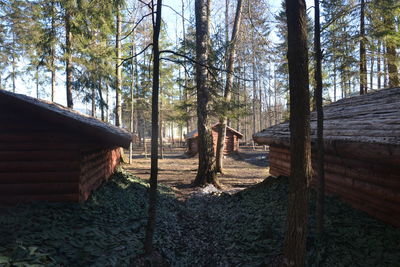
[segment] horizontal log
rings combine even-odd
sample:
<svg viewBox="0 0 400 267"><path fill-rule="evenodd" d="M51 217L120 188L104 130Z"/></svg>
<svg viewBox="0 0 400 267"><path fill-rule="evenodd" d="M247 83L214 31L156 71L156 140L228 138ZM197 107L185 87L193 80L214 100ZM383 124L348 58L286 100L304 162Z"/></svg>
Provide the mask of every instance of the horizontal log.
<svg viewBox="0 0 400 267"><path fill-rule="evenodd" d="M75 134L62 132L52 131L38 132L26 131L24 132L0 133L0 142L33 142L31 141L38 142L79 142L84 143L88 141L88 140L81 137Z"/></svg>
<svg viewBox="0 0 400 267"><path fill-rule="evenodd" d="M56 182L54 183L45 183L23 184L0 184L0 195L4 196L9 195L7 196L18 195L31 195L62 194L77 193L79 188L77 183L62 183Z"/></svg>
<svg viewBox="0 0 400 267"><path fill-rule="evenodd" d="M0 184L12 184L35 183L41 183L64 182L79 182L79 177L80 171L56 171L54 172L27 172L23 173L19 172L14 172L10 173L4 172L0 172Z"/></svg>
<svg viewBox="0 0 400 267"><path fill-rule="evenodd" d="M20 161L29 160L47 160L51 161L58 160L75 160L79 159L79 150L46 150L42 150L40 151L0 151L0 161L15 161L22 160Z"/></svg>
<svg viewBox="0 0 400 267"><path fill-rule="evenodd" d="M326 187L335 188L333 193L347 200L351 203L357 203L370 206L377 210L379 210L383 212L387 212L396 214L400 214L400 206L398 202L391 201L383 198L379 195L372 195L366 194L359 190L353 190L350 188L343 187L339 185L332 183L328 183Z"/></svg>
<svg viewBox="0 0 400 267"><path fill-rule="evenodd" d="M62 171L70 171L79 170L80 166L79 161L75 160L76 161L16 161L0 162L0 172L18 172L22 173L33 172L44 172L55 171L53 172Z"/></svg>
<svg viewBox="0 0 400 267"><path fill-rule="evenodd" d="M42 151L43 149L48 150L78 150L83 145L87 145L85 144L72 143L54 142L35 142L31 141L33 142L0 142L0 151L33 151L37 150Z"/></svg>

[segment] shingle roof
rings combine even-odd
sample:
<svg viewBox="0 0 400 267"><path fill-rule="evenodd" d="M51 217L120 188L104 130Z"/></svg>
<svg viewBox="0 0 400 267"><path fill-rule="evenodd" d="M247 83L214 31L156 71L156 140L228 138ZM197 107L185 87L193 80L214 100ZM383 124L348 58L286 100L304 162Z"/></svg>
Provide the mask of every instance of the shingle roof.
<svg viewBox="0 0 400 267"><path fill-rule="evenodd" d="M95 139L103 142L108 145L115 146L129 147L129 145L132 139L132 135L127 131L82 113L55 103L30 97L25 95L13 93L5 90L0 90L0 104L5 103L19 109L23 110L32 114L38 114L42 118L51 122L55 122L63 124L68 128L90 137L94 137Z"/></svg>
<svg viewBox="0 0 400 267"><path fill-rule="evenodd" d="M400 88L390 88L373 92L363 95L340 100L324 107L324 138L325 142L336 141L344 141L374 143L400 145ZM290 139L289 123L285 122L268 128L260 132L253 135L253 139L260 144L288 144ZM311 112L311 137L314 141L316 137L316 112Z"/></svg>

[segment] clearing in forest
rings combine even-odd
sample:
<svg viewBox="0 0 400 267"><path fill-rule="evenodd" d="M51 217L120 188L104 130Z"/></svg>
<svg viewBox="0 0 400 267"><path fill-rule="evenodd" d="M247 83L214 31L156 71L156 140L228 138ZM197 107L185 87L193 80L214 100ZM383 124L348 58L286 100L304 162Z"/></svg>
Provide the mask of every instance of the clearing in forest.
<svg viewBox="0 0 400 267"><path fill-rule="evenodd" d="M239 153L226 156L224 160L224 175L218 175L222 186L222 191L230 194L237 192L262 181L269 176L267 158L267 153L264 149L258 148L254 149L250 148L241 148ZM173 148L171 149L166 149L164 153L164 158L159 160L159 168L158 179L159 183L167 185L171 187L179 199L185 199L198 189L190 187L197 173L198 163L198 158L196 154L194 157L188 157L184 154L185 150L182 148ZM150 157L146 158L137 148L133 154L132 165L125 165L124 169L136 176L145 180L149 179L150 173Z"/></svg>

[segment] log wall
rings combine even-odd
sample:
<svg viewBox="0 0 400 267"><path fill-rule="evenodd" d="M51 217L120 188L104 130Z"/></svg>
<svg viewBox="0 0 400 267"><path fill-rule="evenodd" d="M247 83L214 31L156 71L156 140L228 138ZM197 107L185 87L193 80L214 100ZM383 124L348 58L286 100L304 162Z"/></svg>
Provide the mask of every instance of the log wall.
<svg viewBox="0 0 400 267"><path fill-rule="evenodd" d="M79 199L81 202L86 201L89 196L93 190L97 189L100 185L112 175L117 165L119 164L121 155L119 147L114 149L97 149L83 150L81 151L80 172L79 195Z"/></svg>
<svg viewBox="0 0 400 267"><path fill-rule="evenodd" d="M21 113L14 109L3 105L0 109L0 203L9 203L24 202L36 200L77 202L86 200L92 190L96 188L113 173L115 166L119 163L120 149L99 149L99 144L66 129L62 124L49 124L40 118Z"/></svg>
<svg viewBox="0 0 400 267"><path fill-rule="evenodd" d="M33 119L27 114L20 114L15 111L2 109L0 115L0 202L5 203L11 203L38 200L65 201L78 201L79 161L79 142L82 141L79 137L57 127L51 127L47 124Z"/></svg>
<svg viewBox="0 0 400 267"><path fill-rule="evenodd" d="M387 145L365 145L362 151L353 150L347 154L337 146L327 147L325 158L325 169L326 189L328 193L338 195L345 201L349 203L354 207L364 211L381 220L396 226L400 228L400 177L399 152L400 148L396 147L389 148ZM270 168L270 174L276 176L283 175L290 176L290 153L288 147L272 145L270 148L269 160ZM386 151L391 151L393 157L386 159L372 156L373 151L377 155L388 153ZM315 176L313 180L313 186L317 182ZM364 150L371 151L367 154ZM315 162L313 157L313 167Z"/></svg>

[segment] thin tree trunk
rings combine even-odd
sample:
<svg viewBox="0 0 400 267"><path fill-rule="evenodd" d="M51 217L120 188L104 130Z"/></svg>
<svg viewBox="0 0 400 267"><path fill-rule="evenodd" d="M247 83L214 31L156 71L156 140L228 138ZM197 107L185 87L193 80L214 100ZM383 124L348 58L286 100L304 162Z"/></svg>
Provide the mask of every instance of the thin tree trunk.
<svg viewBox="0 0 400 267"><path fill-rule="evenodd" d="M102 121L105 121L105 111L104 113L105 102L103 97L102 86L102 80L100 76L98 83L98 92L100 100L100 104L101 118Z"/></svg>
<svg viewBox="0 0 400 267"><path fill-rule="evenodd" d="M370 68L370 90L373 90L373 86L374 70L374 66L375 62L374 57L374 52L371 48Z"/></svg>
<svg viewBox="0 0 400 267"><path fill-rule="evenodd" d="M66 89L67 105L69 108L73 108L72 89L72 42L71 21L71 15L68 9L65 12L65 23L66 45Z"/></svg>
<svg viewBox="0 0 400 267"><path fill-rule="evenodd" d="M157 189L158 163L158 142L159 120L158 122L159 114L159 86L160 64L159 42L159 38L161 27L161 14L162 0L157 0L155 26L153 18L153 74L152 97L152 127L151 150L151 171L149 183L150 183L149 196L148 221L147 220L144 248L146 254L149 255L153 252L153 238L155 230L156 222Z"/></svg>
<svg viewBox="0 0 400 267"><path fill-rule="evenodd" d="M115 120L115 125L119 127L123 126L122 125L122 117L121 96L121 83L122 77L121 66L121 54L120 56L121 50L121 44L120 37L122 29L121 22L121 16L120 9L121 8L117 7L116 24L116 36L115 40L116 44L116 65L115 69L116 73L116 82L115 86L116 94Z"/></svg>
<svg viewBox="0 0 400 267"><path fill-rule="evenodd" d="M287 223L287 228L284 245L283 266L296 266L300 267L305 265L307 226L308 204L308 184L311 178L311 153L310 130L309 78L308 65L307 30L307 21L305 0L286 0L286 8L288 32L288 61L289 71L290 103L290 140L291 172L289 183Z"/></svg>
<svg viewBox="0 0 400 267"><path fill-rule="evenodd" d="M161 98L159 105L160 110L159 119L159 143L160 149L159 147L160 153L160 159L162 159L164 158L163 149L164 151L163 142L163 115L162 117L163 111L162 112L163 105L162 100ZM160 89L160 91L160 96L162 93Z"/></svg>
<svg viewBox="0 0 400 267"><path fill-rule="evenodd" d="M96 115L96 110L95 95L95 89L94 86L91 90L91 106L92 104L91 112L91 116L95 117Z"/></svg>
<svg viewBox="0 0 400 267"><path fill-rule="evenodd" d="M185 19L185 0L183 0L181 1L182 7L182 25L183 45L184 43L183 50L184 55L186 52L186 38ZM188 77L186 69L187 64L186 63L186 59L183 59L184 75L184 101L187 102L189 98L188 85ZM190 119L191 118L187 117L186 122L186 133L189 133L190 129ZM189 114L189 108L187 105L186 109L186 113Z"/></svg>
<svg viewBox="0 0 400 267"><path fill-rule="evenodd" d="M227 63L227 73L225 89L224 96L224 100L227 106L231 102L232 94L234 63L236 56L236 49L238 34L240 30L241 20L242 0L238 0L237 5L235 19L232 33L231 42L230 41ZM223 153L225 149L225 144L227 121L227 117L224 112L224 116L220 120L220 124L217 143L216 160L217 160L216 165L217 172L223 173Z"/></svg>
<svg viewBox="0 0 400 267"><path fill-rule="evenodd" d="M52 14L51 23L52 42L51 45L51 63L50 61L51 67L51 101L54 102L55 94L56 79L55 74L56 76L55 61L55 42L56 38L55 25L55 5L54 1L51 1Z"/></svg>
<svg viewBox="0 0 400 267"><path fill-rule="evenodd" d="M196 73L197 101L197 114L198 120L197 124L198 128L198 149L199 163L197 175L193 183L194 186L199 186L207 184L212 184L219 186L218 180L216 176L216 167L214 158L213 139L211 131L208 127L209 123L209 116L207 107L209 100L209 90L208 71L207 66L209 62L209 48L210 44L209 37L210 13L211 0L195 0L196 37L196 61L199 63L195 65Z"/></svg>
<svg viewBox="0 0 400 267"><path fill-rule="evenodd" d="M365 37L365 4L364 0L360 0L360 9L361 7L360 14L360 64L359 62L360 70L360 95L366 94L367 92L367 62L366 58Z"/></svg>
<svg viewBox="0 0 400 267"><path fill-rule="evenodd" d="M130 104L131 102L130 109L130 131L133 136L134 130L134 97L135 77L135 57L133 57L131 61L131 77L132 83L131 81L130 100ZM130 143L129 152L129 156L128 163L130 164L132 163L133 149L133 142ZM135 46L134 44L135 40L134 36L136 35L132 32L132 47L131 52L132 56L135 55ZM135 117L136 119L137 121L137 117Z"/></svg>
<svg viewBox="0 0 400 267"><path fill-rule="evenodd" d="M36 98L40 99L39 98L39 74L38 67L37 65L35 72L36 89Z"/></svg>
<svg viewBox="0 0 400 267"><path fill-rule="evenodd" d="M105 83L106 87L106 120L104 121L109 122L109 116L110 118L109 114L110 116L109 111L109 87L108 82Z"/></svg>
<svg viewBox="0 0 400 267"><path fill-rule="evenodd" d="M16 90L16 60L15 51L16 47L15 38L15 34L13 30L12 37L12 44L13 48L12 49L12 71L11 75L12 81L12 90L15 94Z"/></svg>
<svg viewBox="0 0 400 267"><path fill-rule="evenodd" d="M334 102L338 101L337 100L337 74L336 63L336 59L334 59L334 65L333 74L333 78L334 94Z"/></svg>
<svg viewBox="0 0 400 267"><path fill-rule="evenodd" d="M381 42L379 39L377 47L377 84L378 90L381 89Z"/></svg>
<svg viewBox="0 0 400 267"><path fill-rule="evenodd" d="M388 86L388 66L387 68L388 64L387 53L387 48L385 46L386 43L384 43L384 45L382 49L383 49L382 52L385 55L383 59L384 70L383 71L383 76L384 78L383 77L384 88L387 88Z"/></svg>
<svg viewBox="0 0 400 267"><path fill-rule="evenodd" d="M315 14L314 19L315 24L314 39L314 50L316 62L315 73L315 78L316 86L314 96L316 102L317 118L317 144L316 148L317 152L317 160L316 164L317 168L318 186L317 194L316 211L316 219L317 225L316 229L318 234L321 234L324 230L324 218L325 196L325 184L324 161L324 152L323 129L323 101L322 94L323 90L322 71L322 56L320 34L321 31L320 26L320 13L319 0L314 0L314 6Z"/></svg>

